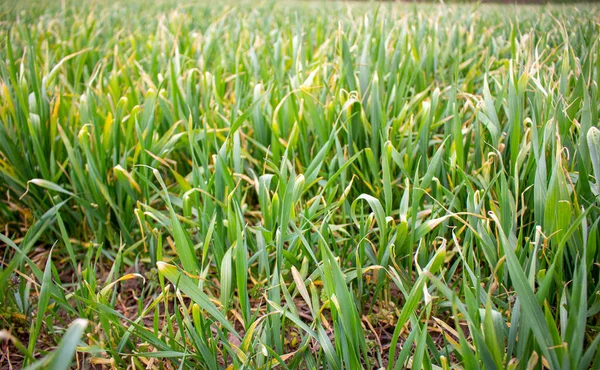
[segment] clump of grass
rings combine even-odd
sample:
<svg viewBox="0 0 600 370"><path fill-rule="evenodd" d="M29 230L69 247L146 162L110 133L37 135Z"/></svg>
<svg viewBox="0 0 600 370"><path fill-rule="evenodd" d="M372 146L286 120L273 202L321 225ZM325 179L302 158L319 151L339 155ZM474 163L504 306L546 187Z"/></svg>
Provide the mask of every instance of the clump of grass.
<svg viewBox="0 0 600 370"><path fill-rule="evenodd" d="M599 14L596 6L552 7L266 3L233 6L136 2L2 5L0 29L0 210L1 233L0 308L4 361L33 368L101 365L116 368L242 368L584 369L600 367L599 193L600 149L598 78L600 74Z"/></svg>

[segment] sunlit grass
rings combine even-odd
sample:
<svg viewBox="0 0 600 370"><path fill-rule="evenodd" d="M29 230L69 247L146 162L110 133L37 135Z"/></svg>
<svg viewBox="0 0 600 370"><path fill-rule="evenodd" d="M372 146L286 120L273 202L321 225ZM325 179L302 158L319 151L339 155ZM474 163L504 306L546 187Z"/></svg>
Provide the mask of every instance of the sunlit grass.
<svg viewBox="0 0 600 370"><path fill-rule="evenodd" d="M0 320L3 360L19 366L65 369L72 363L120 368L242 368L583 369L600 367L599 186L600 148L598 79L600 75L600 12L593 5L545 7L308 3L221 5L130 2L68 2L0 5L0 248Z"/></svg>

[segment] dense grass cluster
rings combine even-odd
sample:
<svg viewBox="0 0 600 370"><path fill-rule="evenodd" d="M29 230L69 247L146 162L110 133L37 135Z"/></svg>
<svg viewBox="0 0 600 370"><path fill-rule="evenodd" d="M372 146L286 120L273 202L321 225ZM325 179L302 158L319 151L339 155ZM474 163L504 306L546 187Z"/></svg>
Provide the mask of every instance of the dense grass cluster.
<svg viewBox="0 0 600 370"><path fill-rule="evenodd" d="M569 369L600 368L600 284L600 133L599 129L600 11L593 6L551 7L409 5L403 4L266 3L229 6L136 1L3 4L0 14L0 316L1 364L65 369L70 365L122 368L256 368Z"/></svg>

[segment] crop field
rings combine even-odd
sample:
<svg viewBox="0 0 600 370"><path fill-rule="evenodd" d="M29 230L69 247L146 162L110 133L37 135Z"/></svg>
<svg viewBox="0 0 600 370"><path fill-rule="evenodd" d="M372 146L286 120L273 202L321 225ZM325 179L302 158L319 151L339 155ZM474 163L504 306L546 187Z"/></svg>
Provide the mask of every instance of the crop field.
<svg viewBox="0 0 600 370"><path fill-rule="evenodd" d="M5 369L449 369L600 369L600 94L600 7L592 4L542 6L303 2L247 2L239 4L130 0L0 2L0 368Z"/></svg>

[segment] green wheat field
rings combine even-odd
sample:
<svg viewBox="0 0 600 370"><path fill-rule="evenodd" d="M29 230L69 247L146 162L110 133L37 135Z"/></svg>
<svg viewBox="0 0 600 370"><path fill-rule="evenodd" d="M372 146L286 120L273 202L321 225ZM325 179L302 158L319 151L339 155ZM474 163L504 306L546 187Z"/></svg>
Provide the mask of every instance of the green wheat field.
<svg viewBox="0 0 600 370"><path fill-rule="evenodd" d="M0 364L1 369L551 369L578 370L600 368L600 92L600 7L594 4L519 6L514 5L298 2L189 2L125 0L16 2L0 2Z"/></svg>

